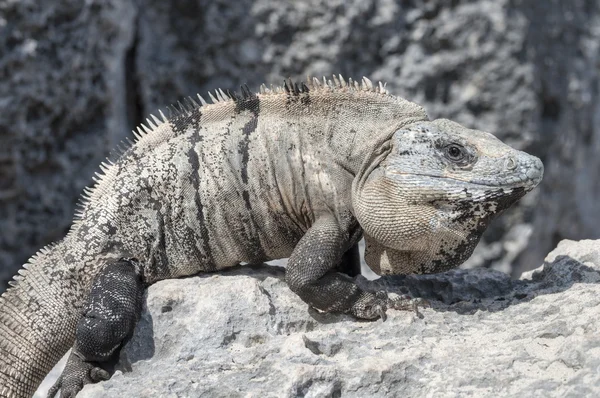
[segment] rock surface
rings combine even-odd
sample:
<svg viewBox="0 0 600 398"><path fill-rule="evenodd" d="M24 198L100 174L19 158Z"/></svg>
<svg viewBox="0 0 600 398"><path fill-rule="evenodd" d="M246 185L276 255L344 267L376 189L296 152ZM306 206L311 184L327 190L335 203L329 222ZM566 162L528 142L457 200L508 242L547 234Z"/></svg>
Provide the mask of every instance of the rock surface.
<svg viewBox="0 0 600 398"><path fill-rule="evenodd" d="M0 280L7 280L28 257L42 246L63 236L69 227L75 203L84 185L89 184L100 160L150 112L186 96L216 88L235 89L244 82L255 89L261 82L280 83L282 78L337 73L355 77L365 75L386 81L392 92L423 104L432 117L449 117L472 127L491 131L514 146L541 157L547 172L540 188L525 198L518 207L503 216L487 233L469 265L485 265L516 274L541 262L544 255L562 239L600 238L600 185L598 181L600 140L600 3L596 1L447 0L306 0L287 2L264 0L180 0L167 2L156 0L92 0L83 2L22 0L0 2L0 142Z"/></svg>
<svg viewBox="0 0 600 398"><path fill-rule="evenodd" d="M429 300L430 308L421 309L423 317L419 319L414 313L389 310L387 322L360 322L343 315L327 315L307 310L307 306L285 286L282 269L277 267L242 268L212 275L159 282L149 288L143 315L134 336L122 354L120 367L111 380L86 387L78 397L135 396L156 397L367 397L424 396L448 397L463 396L487 397L512 396L552 397L600 396L600 241L563 241L547 257L544 266L518 280L512 280L503 273L486 269L458 270L438 275L382 278L376 281L359 280L372 289L385 288L396 293L409 292Z"/></svg>

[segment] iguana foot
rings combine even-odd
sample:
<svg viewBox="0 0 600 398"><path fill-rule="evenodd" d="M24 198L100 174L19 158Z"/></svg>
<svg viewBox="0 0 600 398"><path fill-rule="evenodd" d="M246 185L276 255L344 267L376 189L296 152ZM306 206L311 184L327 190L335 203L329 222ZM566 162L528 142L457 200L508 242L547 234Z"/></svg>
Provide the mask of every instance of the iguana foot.
<svg viewBox="0 0 600 398"><path fill-rule="evenodd" d="M54 398L60 389L60 398L74 398L77 394L87 384L95 383L101 381L108 380L110 376L109 372L98 366L98 363L85 361L82 356L74 350L69 357L66 366L58 380L48 392L48 398Z"/></svg>
<svg viewBox="0 0 600 398"><path fill-rule="evenodd" d="M133 260L122 259L109 264L97 275L92 284L88 301L78 322L74 347L63 372L59 379L49 392L48 397L54 397L60 389L62 398L74 398L84 385L109 379L110 375L108 370L112 370L121 348L131 336L141 313L143 290L143 286Z"/></svg>
<svg viewBox="0 0 600 398"><path fill-rule="evenodd" d="M385 322L387 319L386 311L388 308L403 311L413 311L419 319L424 317L419 311L419 307L428 307L429 303L425 300L421 298L413 298L407 295L400 295L393 293L388 293L385 291L378 291L374 293L365 292L353 306L349 312L358 318L372 320L380 318Z"/></svg>

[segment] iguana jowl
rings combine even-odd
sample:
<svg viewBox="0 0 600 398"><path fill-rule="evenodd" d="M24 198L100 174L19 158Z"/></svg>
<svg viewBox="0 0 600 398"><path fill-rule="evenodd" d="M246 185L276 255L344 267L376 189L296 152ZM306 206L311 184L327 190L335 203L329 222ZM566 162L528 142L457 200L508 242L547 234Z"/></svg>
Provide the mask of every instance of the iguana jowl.
<svg viewBox="0 0 600 398"><path fill-rule="evenodd" d="M536 186L542 178L543 166L538 158L510 148L488 133L470 130L448 120L429 121L422 107L389 94L383 85L335 78L331 81L310 80L300 85L290 83L253 94L244 87L240 96L218 90L212 104L189 102L169 117L153 118L136 132L137 141L113 161L104 164L93 188L88 189L68 236L34 255L0 299L0 395L4 397L30 397L44 376L69 348L74 348L63 375L51 393L74 396L84 384L108 377L105 368L131 333L140 314L143 287L158 280L222 269L244 262L253 263L289 257L286 278L291 289L313 307L323 311L348 312L359 318L374 319L385 313L386 298L359 289L348 275L357 274L356 244L364 232L367 242L367 263L378 273L431 273L450 269L462 263L471 253L490 220Z"/></svg>

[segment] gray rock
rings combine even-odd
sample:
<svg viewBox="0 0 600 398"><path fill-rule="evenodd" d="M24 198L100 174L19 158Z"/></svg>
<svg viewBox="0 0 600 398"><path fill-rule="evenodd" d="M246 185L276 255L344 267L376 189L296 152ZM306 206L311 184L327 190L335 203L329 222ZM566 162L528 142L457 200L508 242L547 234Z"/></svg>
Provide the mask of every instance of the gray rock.
<svg viewBox="0 0 600 398"><path fill-rule="evenodd" d="M490 229L467 266L485 265L514 275L542 261L544 255L562 239L600 238L600 185L597 180L600 163L600 100L598 95L600 52L600 3L595 1L447 0L355 0L274 2L269 0L90 1L86 2L21 0L0 3L0 126L0 279L5 279L41 246L61 237L69 227L75 203L83 186L89 183L100 159L150 113L185 96L220 87L234 90L241 84L280 83L282 78L337 73L355 77L365 75L386 81L393 92L424 104L431 117L449 117L472 127L488 130L515 146L540 156L547 167L542 186L502 217Z"/></svg>
<svg viewBox="0 0 600 398"><path fill-rule="evenodd" d="M430 307L421 309L422 319L411 312L390 310L387 322L361 322L344 315L328 315L311 311L283 283L283 269L276 267L241 268L213 275L159 282L149 288L142 320L121 358L120 369L109 381L85 387L79 397L132 396L157 397L234 397L241 396L280 397L317 397L474 396L478 397L517 396L598 396L600 392L600 335L600 241L564 241L548 256L544 265L521 280L512 280L503 273L486 269L453 271L438 275L382 278L376 281L359 280L372 289L386 289L395 293L416 292L430 301Z"/></svg>

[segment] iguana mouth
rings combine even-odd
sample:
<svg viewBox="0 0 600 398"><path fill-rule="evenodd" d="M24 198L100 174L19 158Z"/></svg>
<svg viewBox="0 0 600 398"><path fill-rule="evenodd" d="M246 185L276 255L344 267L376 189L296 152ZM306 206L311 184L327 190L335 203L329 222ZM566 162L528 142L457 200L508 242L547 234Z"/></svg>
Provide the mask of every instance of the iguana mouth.
<svg viewBox="0 0 600 398"><path fill-rule="evenodd" d="M531 179L527 177L523 177L522 179L517 179L515 176L515 181L508 182L503 184L495 184L474 180L466 180L449 176L442 176L423 173L408 173L392 170L388 170L388 174L402 175L406 175L424 177L435 179L450 180L456 181L464 184L481 186L493 188L504 188L508 189L517 188L532 188L536 186L541 179Z"/></svg>

